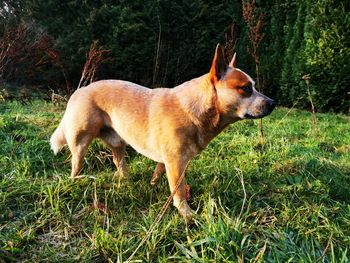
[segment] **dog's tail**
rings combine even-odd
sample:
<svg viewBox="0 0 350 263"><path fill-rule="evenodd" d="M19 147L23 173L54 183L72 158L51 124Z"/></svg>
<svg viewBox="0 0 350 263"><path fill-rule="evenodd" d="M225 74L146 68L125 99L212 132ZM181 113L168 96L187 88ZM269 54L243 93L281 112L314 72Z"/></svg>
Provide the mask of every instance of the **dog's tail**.
<svg viewBox="0 0 350 263"><path fill-rule="evenodd" d="M62 126L62 122L61 122L52 135L50 139L50 142L51 148L53 151L55 155L60 151L60 150L67 142L64 134L64 130Z"/></svg>

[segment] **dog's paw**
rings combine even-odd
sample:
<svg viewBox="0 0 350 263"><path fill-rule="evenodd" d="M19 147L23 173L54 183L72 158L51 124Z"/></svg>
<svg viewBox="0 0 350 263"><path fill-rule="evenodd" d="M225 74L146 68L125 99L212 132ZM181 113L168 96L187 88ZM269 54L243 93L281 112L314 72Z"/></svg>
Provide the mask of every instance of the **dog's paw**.
<svg viewBox="0 0 350 263"><path fill-rule="evenodd" d="M160 179L160 175L153 175L151 181L150 182L151 186L155 187L156 186L159 184Z"/></svg>
<svg viewBox="0 0 350 263"><path fill-rule="evenodd" d="M185 223L189 223L192 219L195 214L195 212L191 209L187 203L188 202L181 202L179 206L177 207L180 214L184 219L187 222Z"/></svg>
<svg viewBox="0 0 350 263"><path fill-rule="evenodd" d="M113 178L117 178L120 177L120 179L125 180L127 180L128 179L128 175L126 173L122 173L118 171L116 171L113 176Z"/></svg>
<svg viewBox="0 0 350 263"><path fill-rule="evenodd" d="M77 175L69 177L73 180L77 180L87 177L84 175Z"/></svg>

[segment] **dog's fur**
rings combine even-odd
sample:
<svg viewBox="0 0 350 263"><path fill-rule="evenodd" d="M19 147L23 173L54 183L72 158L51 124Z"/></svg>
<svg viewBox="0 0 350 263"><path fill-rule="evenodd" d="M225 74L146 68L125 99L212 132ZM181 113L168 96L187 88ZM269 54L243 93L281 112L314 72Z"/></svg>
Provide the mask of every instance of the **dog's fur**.
<svg viewBox="0 0 350 263"><path fill-rule="evenodd" d="M166 172L171 192L175 187L176 183L192 158L203 150L212 139L231 123L247 118L261 118L271 113L275 105L274 101L256 91L254 87L254 81L245 73L235 67L235 55L228 66L225 62L221 48L219 44L216 49L211 68L209 73L191 80L171 89L164 88L150 89L130 82L118 80L106 80L98 81L76 91L69 100L66 111L61 122L51 137L51 146L55 154L67 143L72 155L72 165L71 178L76 177L81 170L84 156L88 146L94 138L101 138L112 151L113 155L113 160L121 176L126 176L126 171L124 165L124 152L127 144L131 145L135 150L158 163L151 182L153 184L157 183L161 174ZM188 205L186 199L185 182L183 181L174 196L174 204L185 219L189 220L193 212Z"/></svg>

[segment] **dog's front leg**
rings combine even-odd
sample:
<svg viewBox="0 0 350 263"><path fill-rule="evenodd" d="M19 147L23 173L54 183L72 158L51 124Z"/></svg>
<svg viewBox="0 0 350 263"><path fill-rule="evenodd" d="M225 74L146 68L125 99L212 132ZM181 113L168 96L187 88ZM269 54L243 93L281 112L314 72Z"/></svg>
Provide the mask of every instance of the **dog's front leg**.
<svg viewBox="0 0 350 263"><path fill-rule="evenodd" d="M186 199L186 190L185 186L186 184L185 179L184 177L174 196L173 201L174 206L177 207L178 210L181 215L187 222L190 221L194 213L190 207L189 206ZM185 170L187 166L187 162L179 161L171 161L165 163L166 172L170 188L171 193L173 192L176 186L178 181L183 173L185 173Z"/></svg>

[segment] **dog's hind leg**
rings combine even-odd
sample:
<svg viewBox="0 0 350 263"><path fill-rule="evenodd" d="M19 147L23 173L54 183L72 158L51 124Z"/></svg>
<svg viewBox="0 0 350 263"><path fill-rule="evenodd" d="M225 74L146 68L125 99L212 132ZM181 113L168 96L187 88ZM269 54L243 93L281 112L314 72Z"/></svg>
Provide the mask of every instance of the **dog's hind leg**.
<svg viewBox="0 0 350 263"><path fill-rule="evenodd" d="M114 129L105 126L101 129L99 135L98 133L98 137L112 150L113 157L113 161L117 168L119 173L122 178L126 178L127 177L127 173L124 160L126 145L126 144L121 138L115 131Z"/></svg>
<svg viewBox="0 0 350 263"><path fill-rule="evenodd" d="M76 178L82 168L83 162L84 157L86 153L88 147L93 138L91 135L87 135L81 134L78 136L76 136L76 140L68 141L68 145L70 150L72 154L71 163L72 163L71 178Z"/></svg>
<svg viewBox="0 0 350 263"><path fill-rule="evenodd" d="M157 165L154 172L153 173L152 179L151 180L151 184L152 186L156 186L159 182L161 175L165 173L165 165L162 163L157 163Z"/></svg>
<svg viewBox="0 0 350 263"><path fill-rule="evenodd" d="M121 146L117 147L111 147L111 148L113 155L113 161L117 168L120 176L125 179L126 178L128 177L125 165L125 161L124 155L125 157L125 151L126 145L124 142Z"/></svg>

